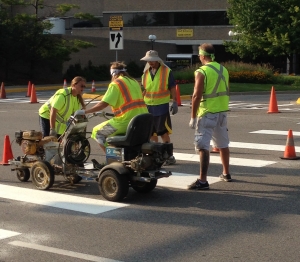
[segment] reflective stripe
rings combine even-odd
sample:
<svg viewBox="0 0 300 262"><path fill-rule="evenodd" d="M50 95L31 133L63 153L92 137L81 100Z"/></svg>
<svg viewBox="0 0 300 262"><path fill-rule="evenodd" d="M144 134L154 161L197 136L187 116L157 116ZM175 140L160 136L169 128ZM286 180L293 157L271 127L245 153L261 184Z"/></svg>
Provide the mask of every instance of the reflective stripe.
<svg viewBox="0 0 300 262"><path fill-rule="evenodd" d="M54 95L58 95L63 94L65 97L65 101L66 101L64 105L64 110L62 114L60 114L57 112L56 116L56 120L57 124L56 129L58 132L60 129L62 124L65 124L65 122L64 118L67 114L70 108L70 102L71 88L66 88L68 89L64 89L62 93L58 93ZM51 112L51 108L52 108L50 103L50 99L46 102L49 109Z"/></svg>
<svg viewBox="0 0 300 262"><path fill-rule="evenodd" d="M121 92L124 100L124 104L122 106L115 110L112 110L115 115L116 116L120 116L124 114L128 111L135 108L142 107L146 107L145 103L143 99L132 99L132 97L126 84L123 80L119 79L116 79L114 82L118 85Z"/></svg>
<svg viewBox="0 0 300 262"><path fill-rule="evenodd" d="M204 66L206 66L212 69L218 74L218 78L211 94L204 94L203 97L204 99L209 98L214 98L220 96L225 96L225 95L229 96L229 91L226 80L223 74L224 67L221 64L220 66L220 70L219 70L213 66L209 64L208 64ZM218 88L221 81L222 79L225 83L226 91L220 92L217 93Z"/></svg>
<svg viewBox="0 0 300 262"><path fill-rule="evenodd" d="M168 90L166 90L162 92L154 92L150 94L151 93L146 93L145 96L147 98L162 98L170 95L170 91Z"/></svg>

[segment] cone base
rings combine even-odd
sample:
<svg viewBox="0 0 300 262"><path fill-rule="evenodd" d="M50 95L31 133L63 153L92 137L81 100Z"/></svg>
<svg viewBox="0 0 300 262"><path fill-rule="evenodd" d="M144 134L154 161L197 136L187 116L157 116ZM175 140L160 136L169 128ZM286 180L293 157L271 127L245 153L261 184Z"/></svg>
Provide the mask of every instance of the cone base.
<svg viewBox="0 0 300 262"><path fill-rule="evenodd" d="M268 114L273 113L280 113L280 111L274 112L269 111L267 112Z"/></svg>
<svg viewBox="0 0 300 262"><path fill-rule="evenodd" d="M281 159L286 160L296 160L300 159L300 157L294 156L296 157L280 157Z"/></svg>

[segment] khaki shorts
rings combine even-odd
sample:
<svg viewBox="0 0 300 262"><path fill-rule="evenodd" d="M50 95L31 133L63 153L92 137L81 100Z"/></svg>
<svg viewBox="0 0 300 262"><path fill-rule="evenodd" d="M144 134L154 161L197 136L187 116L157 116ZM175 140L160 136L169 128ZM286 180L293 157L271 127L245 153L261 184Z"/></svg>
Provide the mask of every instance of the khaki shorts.
<svg viewBox="0 0 300 262"><path fill-rule="evenodd" d="M229 145L229 141L227 125L227 112L222 112L220 113L208 113L204 116L197 119L197 123L196 127L194 144L196 150L204 149L209 150L210 148L210 141L212 140L214 145L218 148L227 148Z"/></svg>

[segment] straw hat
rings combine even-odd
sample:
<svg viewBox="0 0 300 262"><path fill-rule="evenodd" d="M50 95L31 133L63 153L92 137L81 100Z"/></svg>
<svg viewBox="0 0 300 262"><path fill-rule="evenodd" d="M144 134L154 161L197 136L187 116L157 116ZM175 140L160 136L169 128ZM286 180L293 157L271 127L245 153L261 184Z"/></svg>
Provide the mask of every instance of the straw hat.
<svg viewBox="0 0 300 262"><path fill-rule="evenodd" d="M144 57L139 60L141 60L149 62L153 61L157 61L161 63L163 63L163 60L158 56L158 52L153 50L149 50L151 51L147 51L145 56Z"/></svg>

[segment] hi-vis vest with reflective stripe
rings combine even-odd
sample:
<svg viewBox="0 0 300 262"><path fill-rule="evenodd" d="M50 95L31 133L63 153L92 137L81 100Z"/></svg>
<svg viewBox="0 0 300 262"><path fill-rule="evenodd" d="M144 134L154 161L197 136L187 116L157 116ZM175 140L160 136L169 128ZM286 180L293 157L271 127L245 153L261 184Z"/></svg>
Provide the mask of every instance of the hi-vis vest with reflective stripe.
<svg viewBox="0 0 300 262"><path fill-rule="evenodd" d="M57 95L63 95L65 99L64 98L64 103L61 108L61 109L57 111L56 118L55 129L58 134L62 134L65 131L66 127L66 123L71 115L76 111L80 109L81 105L77 97L72 95L72 88L70 87L65 89L60 89L42 106L39 110L39 115L42 117L50 120L50 117L51 105Z"/></svg>
<svg viewBox="0 0 300 262"><path fill-rule="evenodd" d="M129 79L123 78L119 78L114 81L114 83L118 86L123 98L124 102L119 108L112 108L112 110L115 115L115 117L119 117L124 115L128 112L133 110L137 108L145 108L146 110L146 106L144 100L141 95L140 95L136 92L141 90L140 89L136 90L132 89L131 91L128 84Z"/></svg>
<svg viewBox="0 0 300 262"><path fill-rule="evenodd" d="M145 103L148 105L157 105L169 103L170 99L170 92L168 88L168 82L170 70L169 68L163 65L161 65L157 71L153 81L150 74L150 69L147 70L142 77L142 83L146 91L144 97Z"/></svg>
<svg viewBox="0 0 300 262"><path fill-rule="evenodd" d="M199 107L197 114L198 116L202 116L208 113L216 113L221 112L228 111L229 97L229 89L228 85L229 79L229 75L227 69L223 66L216 62L211 62L199 68L196 72L204 73L205 77L204 82L204 88L202 100Z"/></svg>

